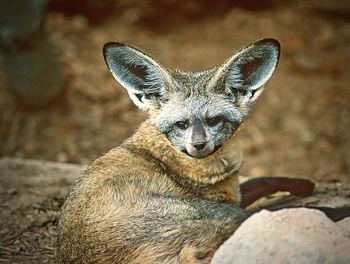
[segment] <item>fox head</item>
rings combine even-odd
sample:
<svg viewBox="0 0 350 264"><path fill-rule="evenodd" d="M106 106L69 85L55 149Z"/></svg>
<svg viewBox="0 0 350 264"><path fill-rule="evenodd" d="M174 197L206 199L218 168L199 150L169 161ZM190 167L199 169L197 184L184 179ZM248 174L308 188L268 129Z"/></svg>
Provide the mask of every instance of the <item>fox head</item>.
<svg viewBox="0 0 350 264"><path fill-rule="evenodd" d="M168 69L164 67L151 57L139 49L122 43L111 42L104 45L103 52L106 64L114 77L127 91L133 102L142 109L150 111L150 118L157 129L167 137L173 147L193 158L199 159L209 156L217 150L234 134L238 127L245 119L251 105L261 93L265 84L270 78L278 63L280 51L280 43L274 39L263 39L248 45L226 60L223 64L202 72L188 72Z"/></svg>

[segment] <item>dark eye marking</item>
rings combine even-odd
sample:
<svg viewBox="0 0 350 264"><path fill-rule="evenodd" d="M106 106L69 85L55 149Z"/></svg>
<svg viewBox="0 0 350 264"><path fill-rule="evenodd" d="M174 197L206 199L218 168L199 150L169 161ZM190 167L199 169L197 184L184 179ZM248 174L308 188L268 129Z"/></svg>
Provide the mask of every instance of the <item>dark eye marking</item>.
<svg viewBox="0 0 350 264"><path fill-rule="evenodd" d="M174 125L178 128L183 130L187 129L189 125L189 121L187 120L183 121L177 121Z"/></svg>
<svg viewBox="0 0 350 264"><path fill-rule="evenodd" d="M216 117L207 118L206 121L207 124L212 127L216 126L220 123L224 121L226 119L222 116L214 116Z"/></svg>

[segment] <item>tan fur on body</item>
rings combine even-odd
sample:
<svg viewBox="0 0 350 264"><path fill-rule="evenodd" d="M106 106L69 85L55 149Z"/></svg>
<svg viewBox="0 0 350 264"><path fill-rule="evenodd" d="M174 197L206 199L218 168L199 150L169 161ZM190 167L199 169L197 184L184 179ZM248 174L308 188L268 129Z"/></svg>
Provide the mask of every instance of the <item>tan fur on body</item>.
<svg viewBox="0 0 350 264"><path fill-rule="evenodd" d="M166 166L167 170L172 172L170 177L180 184L182 187L193 191L201 187L206 190L201 196L206 197L208 191L206 187L210 186L210 190L218 195L223 194L221 199L214 199L216 200L225 201L239 204L239 190L237 174L243 161L242 153L239 147L235 136L228 140L225 145L213 154L203 159L193 159L173 148L163 134L159 133L149 121L145 121L135 135L121 146L128 147L130 144L131 148L148 150L151 155L162 162Z"/></svg>
<svg viewBox="0 0 350 264"><path fill-rule="evenodd" d="M109 44L112 59L107 62L115 78L127 88L131 98L136 104L150 112L150 118L140 125L135 134L121 145L94 161L80 176L63 207L58 226L58 263L105 263L132 264L175 263L202 264L209 263L214 252L236 229L248 215L245 211L237 206L240 201L238 173L243 161L241 151L236 140L236 131L242 120L241 116L247 115L246 106L262 91L248 90L227 91L227 95L223 96L221 90L217 100L211 100L216 94L211 92L200 95L187 94L187 85L191 84L188 79L204 77L200 80L211 80L209 89L217 89L214 82L210 77L213 73L217 81L223 83L223 78L232 71L234 75L226 86L236 82L233 78L246 78L256 90L261 87L272 73L271 68L261 68L261 62L251 60L256 57L273 56L278 59L277 53L269 55L270 50L279 49L275 40L263 40L243 50L242 60L230 59L240 67L243 61L245 68L241 75L227 63L223 67L210 70L206 73L181 75L188 77L184 82L180 77L173 77L152 59L138 50L123 44ZM166 92L160 91L165 83L175 83L179 88ZM267 57L267 67L274 67L278 63ZM219 110L225 107L221 104L213 108L213 104L224 101L226 109L222 114ZM230 107L235 108L230 117L225 118ZM169 124L170 120L177 116L178 112L182 120L176 120ZM176 97L188 100L183 104ZM178 104L179 111L170 109ZM190 113L187 119L183 119L186 113ZM211 110L216 116L209 116ZM157 84L149 83L149 78ZM214 148L208 144L217 144ZM236 80L239 85L243 80ZM258 71L256 75L250 70ZM164 83L161 78L166 75Z"/></svg>
<svg viewBox="0 0 350 264"><path fill-rule="evenodd" d="M72 259L70 263L78 263L82 260L78 257L83 251L86 258L82 263L115 263L111 260L104 259L103 250L98 250L103 256L89 255L89 250L94 242L94 236L98 234L100 243L110 243L109 234L102 235L107 222L129 213L118 209L114 203L115 196L113 184L118 184L119 192L123 195L122 199L132 202L141 198L144 194L151 193L162 195L180 197L190 197L195 196L222 202L239 203L239 189L237 173L242 160L241 153L234 138L230 139L232 143L225 146L214 154L216 158L211 157L199 160L186 158L185 154L177 152L168 142L147 120L140 127L136 134L119 147L112 150L91 164L88 169L84 171L82 176L73 190L70 199L75 199L70 208L66 208L61 217L61 240L61 245L68 242L72 255L77 254L77 259ZM166 260L162 255L166 252L171 255L168 248L157 248L160 252L151 247L140 248L132 253L136 256L141 253L140 261L136 259L122 263L207 263L204 259L197 262L197 251L190 244L182 248L180 253L174 251L175 258ZM214 241L213 249L207 248L209 260L217 244L221 244L222 237L218 242ZM64 215L69 215L71 210L75 215L74 219L66 219ZM74 237L65 236L66 231L76 233ZM137 206L124 210L143 210ZM140 177L143 183L131 184L134 180L138 181ZM115 179L120 176L128 175L128 179ZM145 259L145 251L149 252ZM221 162L222 157L227 162ZM169 231L176 233L176 229ZM80 248L84 244L89 246ZM66 230L67 227L75 230ZM88 215L83 215L85 210ZM92 237L87 237L89 233ZM108 244L105 249L108 250ZM206 162L209 166L205 166Z"/></svg>

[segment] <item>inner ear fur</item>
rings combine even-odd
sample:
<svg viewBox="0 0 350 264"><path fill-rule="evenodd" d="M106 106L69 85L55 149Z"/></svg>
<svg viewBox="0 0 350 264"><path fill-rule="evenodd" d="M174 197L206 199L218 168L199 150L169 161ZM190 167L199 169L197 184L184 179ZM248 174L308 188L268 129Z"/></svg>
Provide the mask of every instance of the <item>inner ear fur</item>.
<svg viewBox="0 0 350 264"><path fill-rule="evenodd" d="M278 41L274 39L263 39L248 45L226 61L218 70L217 79L223 80L224 89L227 94L239 94L244 97L245 101L253 102L258 97L265 83L269 80L277 66L280 54L280 45Z"/></svg>
<svg viewBox="0 0 350 264"><path fill-rule="evenodd" d="M147 109L151 106L156 106L162 98L164 91L164 87L172 80L167 70L152 58L139 49L123 43L115 42L109 42L104 45L103 52L105 61L114 78L128 91L130 97L136 105L143 109Z"/></svg>

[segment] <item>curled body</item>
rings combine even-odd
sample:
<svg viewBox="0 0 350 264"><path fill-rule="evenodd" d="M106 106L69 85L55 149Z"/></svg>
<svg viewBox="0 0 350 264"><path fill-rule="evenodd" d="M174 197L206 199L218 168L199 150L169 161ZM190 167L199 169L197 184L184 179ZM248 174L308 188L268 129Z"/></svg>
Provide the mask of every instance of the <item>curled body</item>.
<svg viewBox="0 0 350 264"><path fill-rule="evenodd" d="M206 71L194 73L167 69L141 50L122 43L107 43L104 47L104 55L107 65L114 77L128 92L134 103L142 109L149 111L150 117L141 125L134 135L119 146L93 162L82 174L73 188L62 209L58 227L58 262L63 263L204 263L209 263L214 252L237 228L249 214L239 207L240 199L238 175L243 159L236 137L237 131L247 116L251 105L259 95L277 65L280 51L279 43L273 39L263 39L248 45L222 64Z"/></svg>

